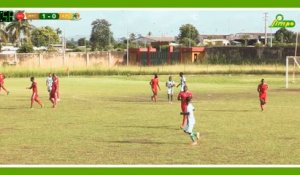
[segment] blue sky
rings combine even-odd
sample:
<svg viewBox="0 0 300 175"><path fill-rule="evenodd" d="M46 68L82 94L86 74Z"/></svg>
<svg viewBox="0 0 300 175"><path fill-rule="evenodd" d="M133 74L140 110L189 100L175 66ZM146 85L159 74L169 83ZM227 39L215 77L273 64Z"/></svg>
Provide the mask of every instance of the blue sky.
<svg viewBox="0 0 300 175"><path fill-rule="evenodd" d="M70 9L26 9L25 12L79 12L81 16L81 20L77 21L45 21L41 20L31 22L36 26L44 26L49 25L55 28L60 28L66 32L66 37L71 38L71 37L78 38L84 36L89 38L91 31L91 24L94 19L105 19L109 21L115 38L125 37L128 33L132 33L145 35L149 32L151 32L153 36L176 36L179 32L179 27L183 24L189 23L195 26L198 30L200 34L229 34L241 32L264 32L264 12L268 12L268 25L271 24L277 14L283 14L286 20L296 20L296 27L289 30L295 31L300 29L300 9L80 9L76 10ZM273 32L278 29L272 29Z"/></svg>

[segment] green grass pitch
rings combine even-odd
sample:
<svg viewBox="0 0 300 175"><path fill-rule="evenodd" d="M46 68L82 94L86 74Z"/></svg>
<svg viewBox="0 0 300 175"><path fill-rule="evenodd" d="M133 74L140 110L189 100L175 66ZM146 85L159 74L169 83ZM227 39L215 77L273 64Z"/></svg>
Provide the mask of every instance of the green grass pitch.
<svg viewBox="0 0 300 175"><path fill-rule="evenodd" d="M0 164L155 164L257 164L300 164L300 130L300 87L293 84L290 90L284 90L284 77L280 75L268 75L264 76L256 75L187 75L188 85L194 96L193 103L196 109L195 113L196 121L195 130L201 132L201 138L198 145L190 146L191 139L179 129L181 121L180 110L180 103L176 100L172 105L167 102L165 83L167 76L159 76L162 89L159 94L157 103L151 103L150 98L151 92L149 84L150 76L124 76L80 77L60 78L61 100L58 104L56 109L52 109L46 89L45 82L46 78L37 78L39 95L46 108L40 109L36 103L35 109L29 110L31 91L26 89L30 84L29 78L6 78L6 87L10 90L11 94L7 96L0 92ZM269 86L267 107L264 112L260 112L258 97L256 89L261 78L265 78ZM174 74L173 79L178 83L180 78ZM175 99L180 88L176 88Z"/></svg>

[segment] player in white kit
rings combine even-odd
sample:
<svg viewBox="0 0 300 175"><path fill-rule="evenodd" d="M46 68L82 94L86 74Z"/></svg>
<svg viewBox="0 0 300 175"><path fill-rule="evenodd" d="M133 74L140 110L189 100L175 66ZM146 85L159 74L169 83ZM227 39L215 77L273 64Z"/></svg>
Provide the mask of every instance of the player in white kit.
<svg viewBox="0 0 300 175"><path fill-rule="evenodd" d="M184 131L185 133L189 134L192 140L191 146L192 145L197 145L197 140L199 140L200 136L199 132L194 132L193 130L195 123L194 111L195 109L191 102L191 98L188 97L186 100L187 104L188 104L187 106L187 110L184 114L184 112L181 112L181 115L187 115L188 117L187 121L187 125L185 126Z"/></svg>
<svg viewBox="0 0 300 175"><path fill-rule="evenodd" d="M169 76L169 79L166 83L167 90L168 100L169 103L172 103L173 99L173 92L174 94L173 89L174 85L175 87L175 83L172 79L172 76Z"/></svg>
<svg viewBox="0 0 300 175"><path fill-rule="evenodd" d="M47 91L50 93L52 89L52 84L53 82L52 75L50 72L49 75L46 80Z"/></svg>
<svg viewBox="0 0 300 175"><path fill-rule="evenodd" d="M177 86L177 87L180 86L181 86L181 91L180 89L181 92L184 91L184 87L186 84L186 79L184 75L183 76L183 72L180 72L179 74L180 78L180 82Z"/></svg>

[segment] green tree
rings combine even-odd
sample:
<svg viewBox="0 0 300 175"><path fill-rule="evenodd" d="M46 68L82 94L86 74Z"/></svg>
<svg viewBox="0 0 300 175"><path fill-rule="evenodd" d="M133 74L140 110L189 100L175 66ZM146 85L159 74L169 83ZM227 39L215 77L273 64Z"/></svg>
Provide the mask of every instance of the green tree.
<svg viewBox="0 0 300 175"><path fill-rule="evenodd" d="M77 42L78 46L83 46L87 45L88 42L87 42L85 38L80 38L80 40L79 38Z"/></svg>
<svg viewBox="0 0 300 175"><path fill-rule="evenodd" d="M9 35L10 41L18 45L19 47L21 44L21 42L20 37L22 33L25 37L25 40L28 42L30 42L30 37L31 31L34 27L34 26L30 24L27 20L23 20L21 21L16 21L9 23L6 27L6 31L7 31Z"/></svg>
<svg viewBox="0 0 300 175"><path fill-rule="evenodd" d="M59 28L55 29L55 30L57 34L57 35L61 35L62 34L62 30Z"/></svg>
<svg viewBox="0 0 300 175"><path fill-rule="evenodd" d="M133 33L132 32L129 36L129 40L132 41L136 39L136 35Z"/></svg>
<svg viewBox="0 0 300 175"><path fill-rule="evenodd" d="M46 27L35 28L32 32L31 36L31 40L33 45L38 47L43 46L49 46L51 44L56 44L60 42L59 37L57 33L54 29L49 26L44 26Z"/></svg>
<svg viewBox="0 0 300 175"><path fill-rule="evenodd" d="M16 51L19 53L30 53L34 52L33 45L29 42L24 43L21 47L20 45L20 48Z"/></svg>
<svg viewBox="0 0 300 175"><path fill-rule="evenodd" d="M92 49L93 50L105 50L110 49L114 41L113 36L113 34L110 29L111 24L106 20L104 19L98 19L92 22L92 29L91 33L90 42Z"/></svg>
<svg viewBox="0 0 300 175"><path fill-rule="evenodd" d="M75 42L71 40L72 41L67 41L66 44L66 48L70 49L74 49L77 48L76 42Z"/></svg>
<svg viewBox="0 0 300 175"><path fill-rule="evenodd" d="M189 24L184 24L179 28L179 32L180 32L178 36L179 43L183 44L185 46L195 46L198 42L199 44L199 37L198 39L199 33L198 31L193 25Z"/></svg>
<svg viewBox="0 0 300 175"><path fill-rule="evenodd" d="M275 34L275 39L277 42L284 43L294 43L296 40L296 36L294 32L290 31L285 28L280 28L282 29L277 30Z"/></svg>
<svg viewBox="0 0 300 175"><path fill-rule="evenodd" d="M180 43L185 46L187 47L192 46L196 46L197 45L195 41L189 38L183 38Z"/></svg>

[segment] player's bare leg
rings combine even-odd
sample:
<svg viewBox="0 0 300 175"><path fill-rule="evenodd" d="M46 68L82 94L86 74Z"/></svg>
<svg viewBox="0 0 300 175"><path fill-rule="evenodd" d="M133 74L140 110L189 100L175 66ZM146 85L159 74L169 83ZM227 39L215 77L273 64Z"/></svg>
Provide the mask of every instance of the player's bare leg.
<svg viewBox="0 0 300 175"><path fill-rule="evenodd" d="M57 102L60 101L60 94L58 89L56 96L57 94L57 101L56 99Z"/></svg>
<svg viewBox="0 0 300 175"><path fill-rule="evenodd" d="M52 104L52 108L55 108L56 106L56 99L54 98L52 98L50 99L53 105Z"/></svg>
<svg viewBox="0 0 300 175"><path fill-rule="evenodd" d="M151 96L152 101L155 102L156 102L157 98L157 94L154 90L153 92L153 96Z"/></svg>
<svg viewBox="0 0 300 175"><path fill-rule="evenodd" d="M9 95L9 91L2 85L1 87L0 85L0 90L2 89L7 93L5 94Z"/></svg>
<svg viewBox="0 0 300 175"><path fill-rule="evenodd" d="M34 99L31 99L31 104L30 108L32 109L33 107Z"/></svg>
<svg viewBox="0 0 300 175"><path fill-rule="evenodd" d="M264 105L267 103L265 101L261 99L260 102L261 111L265 110L264 109Z"/></svg>
<svg viewBox="0 0 300 175"><path fill-rule="evenodd" d="M154 96L155 94L153 90L152 89L153 95L151 97L151 101L154 101Z"/></svg>
<svg viewBox="0 0 300 175"><path fill-rule="evenodd" d="M184 115L182 121L182 123L180 127L182 130L187 124L187 117L188 116Z"/></svg>
<svg viewBox="0 0 300 175"><path fill-rule="evenodd" d="M37 98L37 99L34 100L39 104L42 109L43 107L43 105L41 101L39 101L41 100Z"/></svg>

